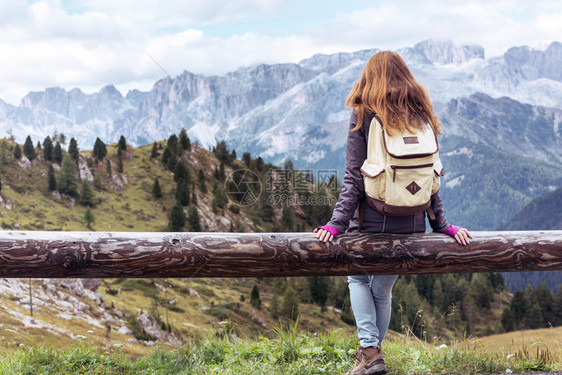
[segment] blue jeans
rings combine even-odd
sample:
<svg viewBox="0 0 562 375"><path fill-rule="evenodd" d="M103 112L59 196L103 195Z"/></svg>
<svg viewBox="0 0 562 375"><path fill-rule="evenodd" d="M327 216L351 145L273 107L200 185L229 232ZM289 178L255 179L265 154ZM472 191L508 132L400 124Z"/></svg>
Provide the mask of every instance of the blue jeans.
<svg viewBox="0 0 562 375"><path fill-rule="evenodd" d="M348 276L348 284L350 292L351 306L355 317L359 340L362 347L376 346L382 343L387 331L389 325L391 313L391 307L392 289L398 275L375 275L373 276L362 275L358 276Z"/></svg>

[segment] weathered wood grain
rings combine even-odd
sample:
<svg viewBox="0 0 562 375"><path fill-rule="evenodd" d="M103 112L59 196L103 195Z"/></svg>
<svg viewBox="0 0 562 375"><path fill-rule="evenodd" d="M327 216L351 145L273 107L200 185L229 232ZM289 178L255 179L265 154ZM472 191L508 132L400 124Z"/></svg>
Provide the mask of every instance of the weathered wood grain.
<svg viewBox="0 0 562 375"><path fill-rule="evenodd" d="M411 274L546 270L562 270L562 231L478 232L473 232L473 238L469 246L460 246L450 236L433 233L399 235L395 234L342 234L331 243L320 242L314 233L149 233L127 232L32 232L0 231L0 277L64 278L69 277L92 278L185 277L251 277L374 274Z"/></svg>

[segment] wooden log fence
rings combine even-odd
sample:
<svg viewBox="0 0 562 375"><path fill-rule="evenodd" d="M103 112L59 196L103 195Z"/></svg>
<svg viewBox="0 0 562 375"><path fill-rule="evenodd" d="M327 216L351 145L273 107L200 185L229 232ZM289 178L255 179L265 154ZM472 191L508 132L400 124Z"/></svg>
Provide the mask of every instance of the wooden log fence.
<svg viewBox="0 0 562 375"><path fill-rule="evenodd" d="M314 233L177 233L0 231L0 278L134 278L243 277L307 276L375 274L410 274L555 270L562 270L562 231L474 232L470 245L461 247L452 237L436 233L410 234L342 234L331 242L320 242Z"/></svg>

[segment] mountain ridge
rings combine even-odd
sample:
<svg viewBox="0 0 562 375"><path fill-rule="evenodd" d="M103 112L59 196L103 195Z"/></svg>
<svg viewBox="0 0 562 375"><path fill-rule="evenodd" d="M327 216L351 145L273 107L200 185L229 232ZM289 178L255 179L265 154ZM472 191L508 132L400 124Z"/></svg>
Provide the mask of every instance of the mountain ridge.
<svg viewBox="0 0 562 375"><path fill-rule="evenodd" d="M292 90L297 97L299 85L310 86L319 78L316 103L312 105L299 104L300 116L292 120L294 124L303 123L307 127L327 123L327 117L343 120L344 102L348 92L360 73L366 61L378 49L368 49L360 51L327 55L317 54L297 63L278 64L243 67L223 75L204 76L185 71L174 78L166 77L157 81L149 92L131 91L124 96L111 85L107 85L97 93L85 94L79 89L66 90L55 88L32 92L25 96L19 106L4 104L8 108L0 118L0 129L6 131L11 128L16 139L21 142L26 135L18 128L25 128L36 140L56 131L72 136L86 134L82 145L92 143L96 135L102 136L106 142L115 142L122 133L135 145L150 143L181 127L189 131L193 127L201 127L213 137L199 140L201 144L208 147L218 140L228 138L220 128L237 128L244 131L247 127L261 127L281 122L280 115L275 113L261 114L265 121L252 121L247 117L250 112L260 114L258 108ZM509 96L519 101L553 107L562 104L562 81L552 67L559 63L562 43L554 42L544 50L535 50L528 47L512 47L504 56L485 59L482 46L456 45L449 41L428 40L397 51L409 62L414 73L428 86L435 103L445 103L452 99L480 92L493 96ZM525 67L521 72L513 68L519 58ZM242 146L252 143L237 139ZM311 99L306 94L300 99ZM38 102L39 97L48 103ZM221 127L212 126L216 121ZM548 95L540 94L547 90Z"/></svg>

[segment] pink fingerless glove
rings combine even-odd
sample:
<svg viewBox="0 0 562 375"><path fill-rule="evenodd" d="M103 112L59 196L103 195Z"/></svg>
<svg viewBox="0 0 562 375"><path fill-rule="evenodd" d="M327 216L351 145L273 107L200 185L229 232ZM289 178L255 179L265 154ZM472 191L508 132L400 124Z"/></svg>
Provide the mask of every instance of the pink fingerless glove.
<svg viewBox="0 0 562 375"><path fill-rule="evenodd" d="M318 229L322 229L327 230L330 234L334 236L334 237L342 233L339 229L333 227L328 225L324 225L317 228Z"/></svg>
<svg viewBox="0 0 562 375"><path fill-rule="evenodd" d="M451 224L443 233L444 233L452 237L454 237L460 228L461 227L456 226Z"/></svg>

